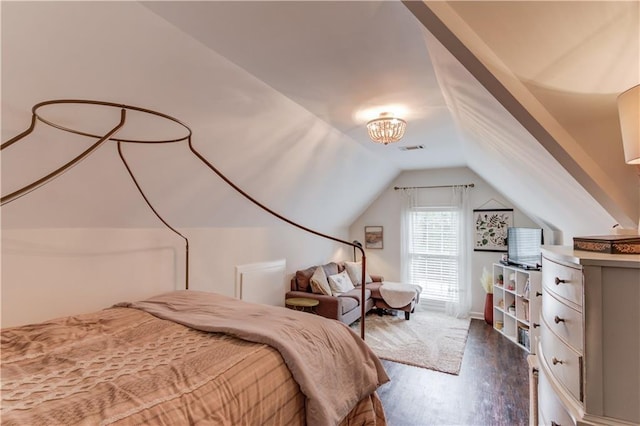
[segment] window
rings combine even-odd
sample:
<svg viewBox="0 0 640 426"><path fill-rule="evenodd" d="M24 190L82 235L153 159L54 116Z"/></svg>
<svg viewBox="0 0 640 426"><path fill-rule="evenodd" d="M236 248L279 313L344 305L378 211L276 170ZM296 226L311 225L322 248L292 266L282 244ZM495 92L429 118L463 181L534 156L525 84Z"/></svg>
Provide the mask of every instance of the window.
<svg viewBox="0 0 640 426"><path fill-rule="evenodd" d="M408 260L410 282L423 287L421 298L425 303L434 302L438 304L458 300L459 282L458 268L459 262L458 226L459 212L456 208L413 208L410 213Z"/></svg>

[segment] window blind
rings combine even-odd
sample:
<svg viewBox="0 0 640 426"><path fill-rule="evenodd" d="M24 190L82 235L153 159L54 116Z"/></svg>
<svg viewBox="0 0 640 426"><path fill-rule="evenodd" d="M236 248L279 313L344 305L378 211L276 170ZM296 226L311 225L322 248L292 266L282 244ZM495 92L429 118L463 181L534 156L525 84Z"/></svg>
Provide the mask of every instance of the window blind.
<svg viewBox="0 0 640 426"><path fill-rule="evenodd" d="M409 249L410 265L410 278L412 283L420 285L423 289L421 298L444 302L457 300L458 294L458 225L459 215L457 210L451 208L429 209L420 208L411 211L411 232Z"/></svg>

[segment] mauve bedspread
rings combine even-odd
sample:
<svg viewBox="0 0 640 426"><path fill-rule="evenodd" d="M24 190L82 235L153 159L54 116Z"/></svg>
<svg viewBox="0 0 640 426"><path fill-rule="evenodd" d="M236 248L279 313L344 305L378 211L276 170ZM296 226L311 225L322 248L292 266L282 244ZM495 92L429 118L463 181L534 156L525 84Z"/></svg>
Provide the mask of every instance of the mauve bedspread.
<svg viewBox="0 0 640 426"><path fill-rule="evenodd" d="M382 384L386 383L389 379L380 361L367 345L344 324L321 317L272 306L249 303L217 294L193 291L177 291L127 305L198 330L225 333L247 340L270 345L279 351L306 399L307 424L312 425L337 425L361 399L370 395Z"/></svg>
<svg viewBox="0 0 640 426"><path fill-rule="evenodd" d="M162 319L138 309L117 307L99 312L3 330L1 338L2 370L2 403L0 413L1 424L168 424L272 425L291 424L318 424L313 417L308 419L309 395L304 394L278 352L269 345L250 342L219 333L204 332ZM376 393L368 393L351 405L341 424L384 424L384 414ZM185 297L177 291L173 304L163 297L147 302L152 306L165 306L176 313L191 296L201 301L193 309L199 319L208 310L224 310L232 299L194 292ZM315 359L305 357L305 365L325 362L326 358ZM331 366L311 367L325 373ZM219 308L206 304L218 298ZM387 381L382 369L378 382ZM311 315L285 311L284 315L305 315ZM303 338L316 339L302 331ZM317 400L320 405L329 403Z"/></svg>

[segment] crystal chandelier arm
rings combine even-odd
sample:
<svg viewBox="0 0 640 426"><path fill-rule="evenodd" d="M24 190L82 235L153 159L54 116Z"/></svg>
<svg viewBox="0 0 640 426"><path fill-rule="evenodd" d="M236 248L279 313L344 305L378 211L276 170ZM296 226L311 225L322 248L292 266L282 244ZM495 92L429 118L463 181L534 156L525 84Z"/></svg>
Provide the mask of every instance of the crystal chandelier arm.
<svg viewBox="0 0 640 426"><path fill-rule="evenodd" d="M384 112L380 114L380 117L369 121L366 126L370 138L375 142L386 145L390 143L397 142L403 137L406 129L406 121L402 119L393 116L389 113Z"/></svg>

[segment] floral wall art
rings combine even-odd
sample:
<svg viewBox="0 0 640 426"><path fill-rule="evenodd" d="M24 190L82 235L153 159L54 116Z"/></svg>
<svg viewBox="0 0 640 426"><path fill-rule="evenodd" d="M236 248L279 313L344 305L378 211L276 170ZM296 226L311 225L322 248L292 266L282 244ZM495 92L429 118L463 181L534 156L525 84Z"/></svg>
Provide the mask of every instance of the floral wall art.
<svg viewBox="0 0 640 426"><path fill-rule="evenodd" d="M507 228L513 226L513 209L475 209L474 214L475 234L474 251L507 252L507 247L506 239L507 237Z"/></svg>

